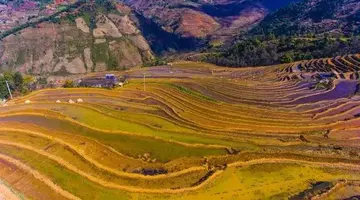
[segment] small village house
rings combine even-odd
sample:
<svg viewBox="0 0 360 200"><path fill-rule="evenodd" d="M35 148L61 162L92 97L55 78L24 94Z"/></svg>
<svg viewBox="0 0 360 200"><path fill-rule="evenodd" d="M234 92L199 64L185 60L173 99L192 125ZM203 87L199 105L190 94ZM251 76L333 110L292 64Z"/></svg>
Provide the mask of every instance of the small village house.
<svg viewBox="0 0 360 200"><path fill-rule="evenodd" d="M104 78L90 78L82 80L79 80L78 83L80 87L86 87L103 88L113 88L118 84L118 80L116 76L113 74L106 74Z"/></svg>

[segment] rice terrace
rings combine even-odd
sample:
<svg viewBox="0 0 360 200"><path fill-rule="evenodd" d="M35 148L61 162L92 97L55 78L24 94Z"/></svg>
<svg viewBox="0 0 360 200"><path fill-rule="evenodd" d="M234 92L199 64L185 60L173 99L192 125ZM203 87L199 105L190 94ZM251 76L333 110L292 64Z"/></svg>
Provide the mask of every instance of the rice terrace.
<svg viewBox="0 0 360 200"><path fill-rule="evenodd" d="M200 62L181 61L165 66L145 68L135 68L121 72L115 72L116 76L128 76L128 84L111 90L96 88L42 89L12 100L0 109L0 193L7 199L350 199L360 194L360 117L360 102L358 76L353 72L359 70L360 55L350 55L345 57L315 60L272 66L240 69L220 67ZM94 73L86 76L103 76L105 73ZM323 81L325 76L332 77Z"/></svg>

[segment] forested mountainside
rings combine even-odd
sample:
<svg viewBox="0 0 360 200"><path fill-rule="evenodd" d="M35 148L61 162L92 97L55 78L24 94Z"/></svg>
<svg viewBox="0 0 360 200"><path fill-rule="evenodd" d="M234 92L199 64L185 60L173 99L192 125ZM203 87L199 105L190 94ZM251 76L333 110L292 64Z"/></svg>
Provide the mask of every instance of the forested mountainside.
<svg viewBox="0 0 360 200"><path fill-rule="evenodd" d="M284 7L268 15L260 24L250 31L242 35L241 39L234 45L229 48L217 49L214 51L222 53L214 53L204 59L217 64L239 67L244 66L251 66L266 65L280 63L286 63L300 60L325 57L330 57L355 53L360 52L359 32L360 18L360 1L354 0L304 0Z"/></svg>
<svg viewBox="0 0 360 200"><path fill-rule="evenodd" d="M254 33L259 34L263 33L268 34L283 35L306 34L310 33L313 34L334 33L347 34L345 35L358 34L360 31L360 2L357 0L306 0L292 4L286 7L280 9L276 12L270 14L260 23L258 27L253 30Z"/></svg>
<svg viewBox="0 0 360 200"><path fill-rule="evenodd" d="M25 24L22 28L6 37L0 41L0 67L2 71L14 70L31 74L52 74L56 75L79 74L94 71L99 71L123 69L135 66L142 65L147 62L151 62L153 58L153 54L147 42L142 35L140 31L130 17L132 13L131 9L124 5L118 4L113 4L107 1L99 1L93 2L83 1L74 6L69 10L62 12L50 17L41 19L37 22Z"/></svg>

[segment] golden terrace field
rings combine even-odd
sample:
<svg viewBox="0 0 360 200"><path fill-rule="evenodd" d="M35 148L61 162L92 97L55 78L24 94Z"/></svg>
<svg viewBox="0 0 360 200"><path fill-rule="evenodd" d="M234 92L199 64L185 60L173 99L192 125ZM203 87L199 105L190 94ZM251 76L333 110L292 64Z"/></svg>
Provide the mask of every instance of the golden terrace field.
<svg viewBox="0 0 360 200"><path fill-rule="evenodd" d="M263 68L239 69L221 68L203 63L179 62L172 66L137 69L119 73L129 75L129 82L125 87L112 90L83 88L42 90L9 102L9 106L0 108L0 193L10 199L207 199L306 199L344 199L359 195L360 167L359 149L360 145L360 102L356 94L357 80L335 80L332 89L311 89L313 83L300 80L281 80L291 72L284 70L290 66L276 66ZM83 99L81 103L68 104L70 100ZM144 92L143 73L147 75ZM30 100L31 104L25 104L25 100Z"/></svg>

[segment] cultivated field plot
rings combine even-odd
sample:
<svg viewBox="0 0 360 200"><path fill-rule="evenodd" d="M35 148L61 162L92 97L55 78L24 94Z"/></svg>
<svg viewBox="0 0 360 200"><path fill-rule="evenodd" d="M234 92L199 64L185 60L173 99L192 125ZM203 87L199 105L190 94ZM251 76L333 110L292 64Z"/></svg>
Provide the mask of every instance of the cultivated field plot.
<svg viewBox="0 0 360 200"><path fill-rule="evenodd" d="M135 69L117 74L129 76L129 84L112 90L83 88L42 90L12 101L5 107L0 107L0 198L19 199L188 199L347 199L360 195L360 103L358 93L358 82L352 78L331 77L330 88L322 87L317 75L312 74L309 79L307 74L318 72L298 68L297 64L277 66L240 69L220 68L209 64L188 62L177 62L170 66ZM358 57L352 56L351 65L339 60L345 67L355 68ZM90 76L104 76L101 74L94 74Z"/></svg>

